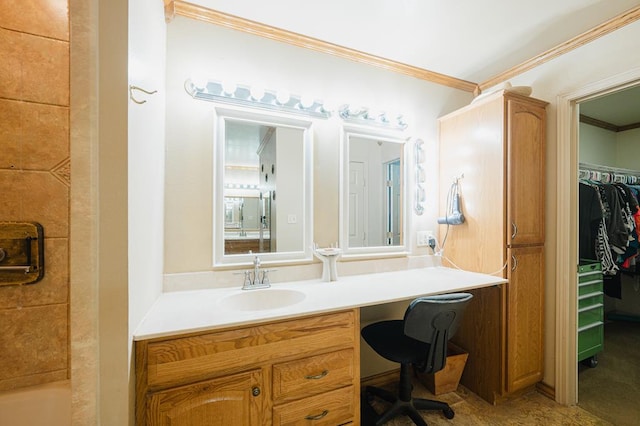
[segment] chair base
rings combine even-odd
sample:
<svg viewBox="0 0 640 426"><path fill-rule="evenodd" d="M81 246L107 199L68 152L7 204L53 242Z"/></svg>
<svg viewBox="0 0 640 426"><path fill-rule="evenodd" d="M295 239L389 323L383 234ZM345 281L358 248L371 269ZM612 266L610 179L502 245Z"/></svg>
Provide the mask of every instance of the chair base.
<svg viewBox="0 0 640 426"><path fill-rule="evenodd" d="M456 415L447 403L439 401L417 398L412 398L408 401L404 401L400 399L392 393L386 390L374 387L368 386L362 396L363 402L363 410L362 417L363 425L373 425L378 426L383 425L392 419L398 416L405 415L411 418L414 423L419 426L428 426L422 417L418 410L441 410L447 419L451 419ZM388 410L381 414L377 413L369 403L375 396L392 404Z"/></svg>

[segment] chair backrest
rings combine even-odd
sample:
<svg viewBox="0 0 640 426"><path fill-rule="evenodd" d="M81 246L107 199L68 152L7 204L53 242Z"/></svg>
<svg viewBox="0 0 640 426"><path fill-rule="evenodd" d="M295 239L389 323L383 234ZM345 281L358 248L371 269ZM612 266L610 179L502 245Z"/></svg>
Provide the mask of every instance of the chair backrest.
<svg viewBox="0 0 640 426"><path fill-rule="evenodd" d="M469 293L454 293L418 298L412 301L405 313L404 320L404 334L412 338L430 344L430 348L423 363L416 366L420 372L432 373L440 370L446 365L447 347L447 342L457 331L463 312L473 295Z"/></svg>

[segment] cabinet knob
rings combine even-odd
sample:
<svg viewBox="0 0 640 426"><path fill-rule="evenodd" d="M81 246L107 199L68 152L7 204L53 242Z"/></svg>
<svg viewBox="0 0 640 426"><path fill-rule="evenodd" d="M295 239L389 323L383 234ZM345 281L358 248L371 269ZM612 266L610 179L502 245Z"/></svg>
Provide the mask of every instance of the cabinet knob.
<svg viewBox="0 0 640 426"><path fill-rule="evenodd" d="M256 386L252 388L252 395L255 397L259 396L261 393L260 387Z"/></svg>
<svg viewBox="0 0 640 426"><path fill-rule="evenodd" d="M328 415L329 411L330 410L324 410L323 412L317 415L309 415L304 418L307 420L319 420L323 418Z"/></svg>

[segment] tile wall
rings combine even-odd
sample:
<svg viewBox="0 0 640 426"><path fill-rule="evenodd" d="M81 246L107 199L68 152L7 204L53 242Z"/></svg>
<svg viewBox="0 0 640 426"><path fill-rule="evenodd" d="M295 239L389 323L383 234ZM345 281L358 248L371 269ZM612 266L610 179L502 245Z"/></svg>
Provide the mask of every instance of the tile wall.
<svg viewBox="0 0 640 426"><path fill-rule="evenodd" d="M70 182L69 125L69 23L68 0L36 0L26 1L0 0L0 117L0 221L34 221L42 224L45 236L45 277L36 284L21 286L0 286L0 391L67 379L69 375L69 204Z"/></svg>

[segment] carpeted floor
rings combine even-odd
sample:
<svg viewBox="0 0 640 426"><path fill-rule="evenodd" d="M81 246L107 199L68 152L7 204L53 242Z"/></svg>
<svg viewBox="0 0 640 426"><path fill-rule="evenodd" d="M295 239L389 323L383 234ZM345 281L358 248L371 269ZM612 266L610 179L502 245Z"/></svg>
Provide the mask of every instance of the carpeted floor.
<svg viewBox="0 0 640 426"><path fill-rule="evenodd" d="M432 412L422 412L424 420L431 426L454 426L458 425L471 426L521 425L547 426L551 425L574 426L610 426L614 424L601 419L577 406L569 407L563 406L535 391L494 406L488 403L462 386L459 386L457 391L435 397L417 381L414 381L414 395L419 397L440 400L448 403L455 412L455 417L448 421L440 411ZM385 425L390 426L397 426L414 425L408 417L398 417ZM364 413L368 407L363 407L362 425L367 426L373 424ZM374 402L377 411L381 412L389 406L385 403Z"/></svg>
<svg viewBox="0 0 640 426"><path fill-rule="evenodd" d="M640 424L640 322L617 321L605 322L604 337L604 351L597 355L598 363L595 368L589 368L579 364L578 383L578 406L597 416L607 420L617 426L635 426Z"/></svg>

